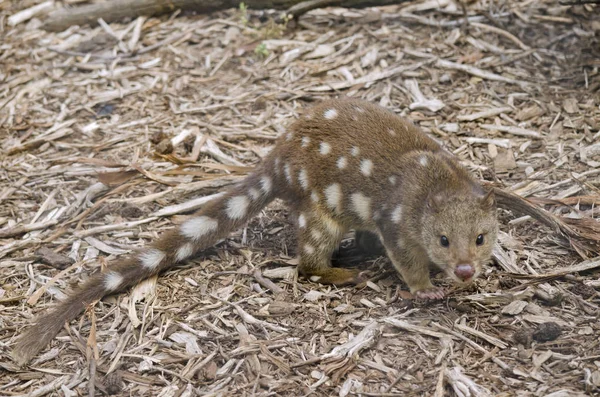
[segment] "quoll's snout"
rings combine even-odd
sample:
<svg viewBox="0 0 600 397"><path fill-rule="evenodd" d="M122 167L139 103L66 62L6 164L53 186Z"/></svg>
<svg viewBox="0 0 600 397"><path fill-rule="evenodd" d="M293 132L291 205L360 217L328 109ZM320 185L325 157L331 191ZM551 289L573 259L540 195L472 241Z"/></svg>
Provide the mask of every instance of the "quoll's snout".
<svg viewBox="0 0 600 397"><path fill-rule="evenodd" d="M454 272L456 276L460 279L464 281L466 281L470 279L474 276L475 272L475 270L473 266L469 264L461 264L456 267L456 268Z"/></svg>

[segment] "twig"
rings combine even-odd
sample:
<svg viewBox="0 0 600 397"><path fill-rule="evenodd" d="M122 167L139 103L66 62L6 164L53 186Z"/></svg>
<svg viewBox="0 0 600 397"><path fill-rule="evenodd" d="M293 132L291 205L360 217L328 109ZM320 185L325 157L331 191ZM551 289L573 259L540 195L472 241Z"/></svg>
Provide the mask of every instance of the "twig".
<svg viewBox="0 0 600 397"><path fill-rule="evenodd" d="M232 303L217 296L213 294L210 294L213 298L233 307L238 313L242 319L244 321L249 324L259 325L277 332L285 332L289 331L286 328L278 326L269 322L260 320L254 317L242 309L238 304Z"/></svg>
<svg viewBox="0 0 600 397"><path fill-rule="evenodd" d="M253 276L259 284L268 289L270 289L273 293L278 294L285 292L282 288L277 285L270 280L262 276L262 274L259 269L256 269L253 274Z"/></svg>
<svg viewBox="0 0 600 397"><path fill-rule="evenodd" d="M487 17L479 15L466 18L461 18L456 20L446 21L439 21L430 19L413 14L409 13L403 13L399 15L393 14L387 18L392 19L399 19L408 21L415 22L428 26L437 27L452 28L463 25L466 23L472 23L476 21L482 21L487 19ZM511 12L507 12L494 15L495 18L502 18L506 17L511 16Z"/></svg>
<svg viewBox="0 0 600 397"><path fill-rule="evenodd" d="M485 340L489 343L502 349L507 349L508 345L499 339L472 328L466 325L461 323L455 322L453 327L459 330Z"/></svg>
<svg viewBox="0 0 600 397"><path fill-rule="evenodd" d="M432 321L432 325L436 328L462 340L482 353L489 356L491 360L501 367L504 370L512 372L510 366L500 359L496 357L491 355L487 350L472 340L461 334L446 327Z"/></svg>
<svg viewBox="0 0 600 397"><path fill-rule="evenodd" d="M363 330L349 341L332 349L330 352L321 356L321 360L336 359L341 359L347 357L354 357L360 351L374 344L381 332L381 326L377 321L373 321L363 328Z"/></svg>
<svg viewBox="0 0 600 397"><path fill-rule="evenodd" d="M532 49L526 45L522 42L515 36L508 32L497 27L492 26L477 22L472 22L470 26L478 27L485 30L496 33L503 36L512 41L518 46L522 49L526 51Z"/></svg>
<svg viewBox="0 0 600 397"><path fill-rule="evenodd" d="M20 11L12 15L8 19L8 25L13 26L30 19L37 15L48 11L54 7L54 0L50 0Z"/></svg>
<svg viewBox="0 0 600 397"><path fill-rule="evenodd" d="M513 135L527 137L537 139L542 139L543 137L539 132L532 130L511 126L506 126L491 124L481 124L480 127L487 130L496 131L512 134Z"/></svg>
<svg viewBox="0 0 600 397"><path fill-rule="evenodd" d="M447 379L458 396L465 396L491 397L492 393L487 389L477 384L463 373L463 367L457 366L455 367L444 371Z"/></svg>
<svg viewBox="0 0 600 397"><path fill-rule="evenodd" d="M332 6L337 6L341 4L341 0L309 0L294 5L287 9L284 16L290 16L296 19L302 15L314 9L322 8Z"/></svg>
<svg viewBox="0 0 600 397"><path fill-rule="evenodd" d="M479 119L487 118L492 117L498 115L502 113L509 112L514 109L508 106L506 107L495 108L479 112L466 115L460 115L456 118L460 121L473 121Z"/></svg>
<svg viewBox="0 0 600 397"><path fill-rule="evenodd" d="M507 149L512 147L512 142L508 139L492 139L482 138L472 137L468 137L464 139L467 143L475 144L480 143L493 144L500 147L507 148Z"/></svg>
<svg viewBox="0 0 600 397"><path fill-rule="evenodd" d="M177 214L184 212L188 212L196 210L206 204L206 203L224 195L224 192L220 192L213 194L193 199L183 203L164 207L157 211L150 216L154 217L158 217L169 216Z"/></svg>
<svg viewBox="0 0 600 397"><path fill-rule="evenodd" d="M439 59L436 64L436 66L447 69L452 69L462 71L475 76L485 79L495 81L499 81L511 84L520 85L520 86L529 84L529 83L522 81L509 78L490 72L468 65L460 64L453 62L441 59Z"/></svg>
<svg viewBox="0 0 600 397"><path fill-rule="evenodd" d="M58 219L50 219L52 220L27 224L27 225L16 226L0 230L0 239L5 238L18 236L33 231L45 229L53 226L58 223Z"/></svg>
<svg viewBox="0 0 600 397"><path fill-rule="evenodd" d="M444 377L447 366L446 367L446 362L444 362L441 368L438 376L438 380L436 384L436 388L435 390L434 397L444 397Z"/></svg>
<svg viewBox="0 0 600 397"><path fill-rule="evenodd" d="M448 335L437 332L427 327L420 326L412 324L407 321L389 317L382 319L383 322L399 328L403 329L407 331L414 332L421 334L426 335L440 339L449 337Z"/></svg>
<svg viewBox="0 0 600 397"><path fill-rule="evenodd" d="M307 87L306 90L316 92L332 91L346 89L358 85L370 83L395 76L406 72L416 70L435 61L435 59L430 59L428 60L409 65L403 65L380 72L373 72L350 82L346 81L342 82L333 82L328 84L315 87Z"/></svg>
<svg viewBox="0 0 600 397"><path fill-rule="evenodd" d="M148 223L158 219L156 216L147 218L135 221L121 223L117 224L107 225L97 227L85 230L75 231L74 235L79 238L83 238L97 234L117 230L130 229L140 225Z"/></svg>

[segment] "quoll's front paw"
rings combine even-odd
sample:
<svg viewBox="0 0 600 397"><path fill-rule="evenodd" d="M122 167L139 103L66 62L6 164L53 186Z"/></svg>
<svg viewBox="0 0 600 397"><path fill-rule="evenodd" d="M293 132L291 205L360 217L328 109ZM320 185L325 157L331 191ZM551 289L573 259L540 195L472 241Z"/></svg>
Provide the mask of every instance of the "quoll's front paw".
<svg viewBox="0 0 600 397"><path fill-rule="evenodd" d="M445 296L445 292L442 288L436 287L430 287L428 288L416 291L412 294L418 299L429 300L443 299Z"/></svg>

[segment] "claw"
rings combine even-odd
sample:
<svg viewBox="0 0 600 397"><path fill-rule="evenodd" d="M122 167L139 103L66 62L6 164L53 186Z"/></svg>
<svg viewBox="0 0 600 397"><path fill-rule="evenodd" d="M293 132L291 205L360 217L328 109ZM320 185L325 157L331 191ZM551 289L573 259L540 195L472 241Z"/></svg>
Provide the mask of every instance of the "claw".
<svg viewBox="0 0 600 397"><path fill-rule="evenodd" d="M362 288L366 286L366 284L369 279L371 274L369 271L365 270L358 273L355 278L354 283L358 288Z"/></svg>

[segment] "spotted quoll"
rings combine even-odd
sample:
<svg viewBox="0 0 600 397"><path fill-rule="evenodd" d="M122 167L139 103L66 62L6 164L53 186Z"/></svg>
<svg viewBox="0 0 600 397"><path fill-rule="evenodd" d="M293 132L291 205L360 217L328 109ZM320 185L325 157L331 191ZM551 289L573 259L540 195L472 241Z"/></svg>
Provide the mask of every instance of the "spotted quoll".
<svg viewBox="0 0 600 397"><path fill-rule="evenodd" d="M448 152L414 125L383 108L365 101L347 98L326 101L310 109L281 136L274 148L256 169L240 183L221 196L208 203L187 220L141 251L118 260L104 271L94 275L49 313L41 317L19 339L11 355L19 364L25 364L51 341L65 323L74 319L91 303L109 294L118 292L194 256L245 224L275 198L283 199L297 216L299 264L298 273L313 282L339 285L363 283L365 276L356 269L330 267L330 258L345 233L351 229L371 233L378 236L393 264L416 297L428 299L443 298L445 292L431 284L428 268L430 263L437 265L450 277L460 283L469 282L480 273L482 265L489 261L497 233L494 193L485 190Z"/></svg>

